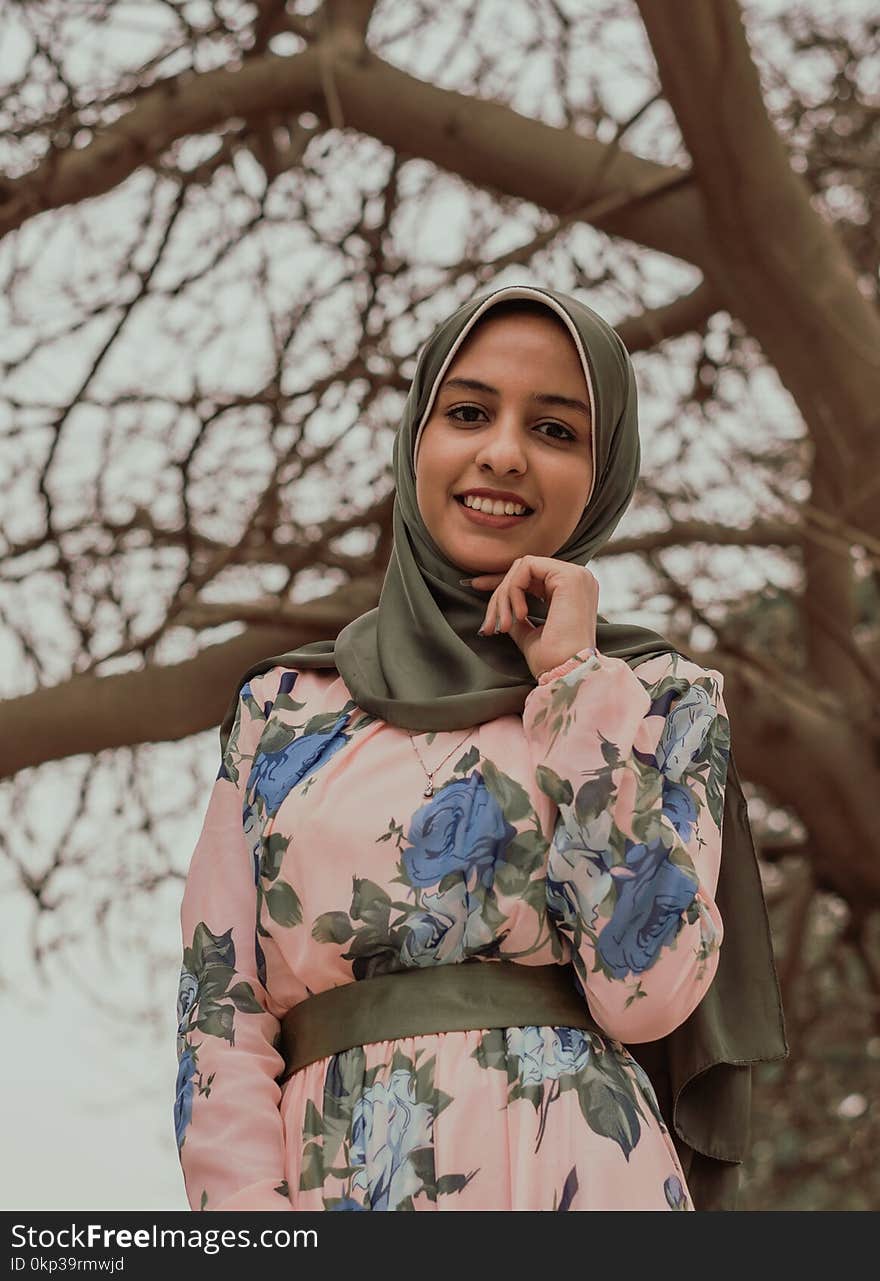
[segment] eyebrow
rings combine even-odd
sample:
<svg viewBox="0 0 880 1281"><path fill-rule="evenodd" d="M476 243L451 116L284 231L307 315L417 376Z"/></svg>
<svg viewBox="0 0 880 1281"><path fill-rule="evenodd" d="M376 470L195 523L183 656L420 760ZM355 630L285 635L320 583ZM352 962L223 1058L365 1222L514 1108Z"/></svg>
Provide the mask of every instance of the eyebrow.
<svg viewBox="0 0 880 1281"><path fill-rule="evenodd" d="M531 398L536 402L542 404L563 407L580 411L589 419L591 414L588 407L582 400L566 397L558 394L542 393L532 393ZM449 378L443 383L442 391L451 386L478 391L497 396L501 395L498 389L479 380L464 378Z"/></svg>

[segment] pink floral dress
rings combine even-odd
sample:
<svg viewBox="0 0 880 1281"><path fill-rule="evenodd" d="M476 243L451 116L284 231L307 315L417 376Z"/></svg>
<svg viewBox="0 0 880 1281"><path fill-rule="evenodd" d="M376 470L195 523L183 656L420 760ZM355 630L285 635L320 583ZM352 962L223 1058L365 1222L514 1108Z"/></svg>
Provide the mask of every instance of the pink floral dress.
<svg viewBox="0 0 880 1281"><path fill-rule="evenodd" d="M522 710L472 728L414 736L424 767L437 770L434 796L424 797L425 774L407 732L362 711L336 673L275 667L245 683L190 868L181 910L183 961L179 991L175 1134L190 1206L208 1210L560 1210L693 1208L683 1172L648 1077L624 1045L662 1038L686 1019L713 982L724 928L715 903L729 738L720 674L671 653L631 667L623 659L577 655L541 677ZM280 1086L279 1019L295 1004L334 986L409 967L455 964L472 957L534 965L572 962L585 1002L605 1036L570 1027L532 1026L446 1032L368 1043L305 1065Z"/></svg>

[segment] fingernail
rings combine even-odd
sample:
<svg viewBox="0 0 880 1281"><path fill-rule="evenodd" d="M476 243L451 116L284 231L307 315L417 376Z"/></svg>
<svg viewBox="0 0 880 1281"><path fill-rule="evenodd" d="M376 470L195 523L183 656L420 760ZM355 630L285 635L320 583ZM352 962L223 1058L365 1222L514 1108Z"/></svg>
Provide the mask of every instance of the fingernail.
<svg viewBox="0 0 880 1281"><path fill-rule="evenodd" d="M494 631L494 633L497 634L502 630L501 619L497 619Z"/></svg>
<svg viewBox="0 0 880 1281"><path fill-rule="evenodd" d="M473 578L461 578L459 581L460 585L465 585L469 586L473 584Z"/></svg>

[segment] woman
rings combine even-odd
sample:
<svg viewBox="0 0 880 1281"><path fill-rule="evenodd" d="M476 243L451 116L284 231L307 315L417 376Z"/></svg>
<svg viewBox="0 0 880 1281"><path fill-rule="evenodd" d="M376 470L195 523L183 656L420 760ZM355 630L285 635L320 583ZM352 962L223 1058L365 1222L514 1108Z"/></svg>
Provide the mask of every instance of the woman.
<svg viewBox="0 0 880 1281"><path fill-rule="evenodd" d="M517 285L468 301L434 332L422 350L395 446L394 546L378 608L356 619L337 637L259 662L244 675L221 728L222 761L184 893L175 1127L190 1205L204 1209L690 1209L732 1204L728 1174L744 1157L751 1062L786 1054L766 919L742 795L731 761L722 674L693 662L651 631L609 624L597 614L598 584L585 564L612 533L633 495L639 463L635 378L619 336L589 308L560 292Z"/></svg>

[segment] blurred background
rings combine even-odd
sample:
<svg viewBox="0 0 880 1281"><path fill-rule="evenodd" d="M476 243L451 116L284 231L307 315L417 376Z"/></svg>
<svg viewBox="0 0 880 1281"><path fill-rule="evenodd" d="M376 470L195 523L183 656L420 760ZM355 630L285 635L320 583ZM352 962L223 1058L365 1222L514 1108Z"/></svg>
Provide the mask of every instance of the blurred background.
<svg viewBox="0 0 880 1281"><path fill-rule="evenodd" d="M8 1209L186 1209L172 1126L180 895L219 762L217 727L241 672L258 659L331 634L376 602L391 544L391 444L420 344L437 322L474 293L517 282L573 292L616 325L634 356L640 385L643 462L638 492L615 537L594 563L604 617L656 628L725 677L725 699L760 856L792 1049L790 1060L757 1069L752 1152L743 1180L743 1209L880 1209L880 936L880 731L880 406L878 13L871 0L708 0L674 6L661 0L378 0L7 0L0 20L0 648L0 981L7 1158L0 1169L0 1205Z"/></svg>

